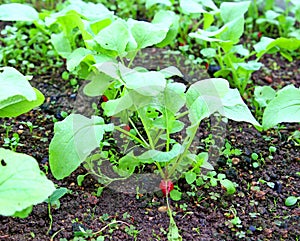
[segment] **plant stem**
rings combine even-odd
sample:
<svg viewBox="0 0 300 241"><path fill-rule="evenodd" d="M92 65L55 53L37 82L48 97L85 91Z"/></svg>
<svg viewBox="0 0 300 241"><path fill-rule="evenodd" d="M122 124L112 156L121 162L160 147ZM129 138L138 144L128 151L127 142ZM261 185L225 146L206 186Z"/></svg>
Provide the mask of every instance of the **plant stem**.
<svg viewBox="0 0 300 241"><path fill-rule="evenodd" d="M115 130L119 131L128 136L142 145L143 147L148 148L149 148L149 144L145 141L143 141L131 133L125 130L118 126L113 127L115 128Z"/></svg>
<svg viewBox="0 0 300 241"><path fill-rule="evenodd" d="M149 129L143 117L143 114L137 110L138 114L138 116L139 116L143 126L144 126L144 129L148 138L150 147L153 151L155 148L153 141L153 140L149 131Z"/></svg>
<svg viewBox="0 0 300 241"><path fill-rule="evenodd" d="M133 127L134 129L137 133L137 134L144 143L148 146L150 145L147 143L147 142L140 133L139 131L132 120L129 118L128 119L130 123Z"/></svg>
<svg viewBox="0 0 300 241"><path fill-rule="evenodd" d="M172 175L175 171L182 160L186 155L192 143L197 132L198 128L200 124L200 121L194 125L191 130L192 134L187 136L184 141L183 143L184 151L180 155L172 167L171 171L169 173L168 177L172 176Z"/></svg>

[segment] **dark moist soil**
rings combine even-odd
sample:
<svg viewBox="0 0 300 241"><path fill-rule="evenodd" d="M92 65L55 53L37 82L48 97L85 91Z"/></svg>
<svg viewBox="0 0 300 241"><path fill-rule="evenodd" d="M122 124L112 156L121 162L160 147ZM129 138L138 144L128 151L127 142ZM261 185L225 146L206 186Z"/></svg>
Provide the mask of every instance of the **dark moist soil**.
<svg viewBox="0 0 300 241"><path fill-rule="evenodd" d="M184 240L229 240L298 240L300 236L300 204L287 208L283 203L289 195L300 196L300 169L299 148L289 137L293 131L300 129L299 124L287 124L261 133L248 124L229 121L224 138L234 147L242 150L242 155L235 156L231 165L227 164L225 156L220 156L215 167L217 172L226 174L227 178L237 183L237 192L233 195L227 195L225 190L219 186L206 188L202 186L192 190L181 178L177 183L183 192L182 198L179 202L170 201L175 215L174 219ZM71 240L80 229L99 233L93 237L103 235L108 240L166 240L169 222L168 214L161 211L167 202L160 191L147 194L135 194L116 191L107 187L99 197L94 195L99 185L93 177L87 177L81 186L77 185L77 176L87 172L81 166L70 176L60 181L54 180L48 167L48 147L53 134L54 119L62 120L62 110L70 114L76 99L76 92L67 81L62 80L60 76L64 69L60 69L43 76L35 76L30 83L42 91L47 100L41 107L14 119L0 120L13 127L9 134L16 132L20 134L22 146L17 146L17 151L31 155L39 162L41 170L47 172L47 176L59 186L73 191L60 199L60 209L51 208L53 224L48 234L50 222L47 204L43 203L35 206L29 217L25 219L0 216L0 240L36 241L51 240ZM289 84L300 85L299 60L290 63L279 56L266 55L261 61L266 65L261 71L254 73L253 78L255 85L270 85L276 88ZM176 57L171 57L161 51L150 49L136 63L153 69L167 67L172 61L185 75L184 81L188 85L195 78L202 79L208 76L203 70L196 72L181 60L176 64ZM265 159L258 168L253 168L250 156L254 152ZM202 140L208 137L210 130L204 122L197 137ZM37 127L30 133L24 122L30 121ZM5 130L0 129L0 144L2 147ZM205 142L199 141L199 150L206 150ZM270 155L269 146L276 146L276 152ZM232 225L235 216L241 221L238 225Z"/></svg>

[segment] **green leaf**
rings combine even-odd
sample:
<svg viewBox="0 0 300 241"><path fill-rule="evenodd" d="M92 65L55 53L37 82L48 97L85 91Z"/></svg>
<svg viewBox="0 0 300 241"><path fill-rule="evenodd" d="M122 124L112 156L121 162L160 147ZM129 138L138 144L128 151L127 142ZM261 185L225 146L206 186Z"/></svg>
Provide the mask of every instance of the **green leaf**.
<svg viewBox="0 0 300 241"><path fill-rule="evenodd" d="M72 50L70 41L66 38L64 33L62 32L61 32L57 34L51 34L51 42L55 49L58 53L60 55L64 58L66 58L71 54Z"/></svg>
<svg viewBox="0 0 300 241"><path fill-rule="evenodd" d="M44 100L44 97L42 93L34 88L32 88L26 77L12 67L4 67L0 69L4 71L0 75L0 83L1 87L0 92L0 117L15 117L28 111L42 104Z"/></svg>
<svg viewBox="0 0 300 241"><path fill-rule="evenodd" d="M113 125L109 125L105 124L103 118L94 116L91 119L78 114L72 114L63 120L63 121L55 123L54 130L54 136L49 147L49 160L50 166L53 176L57 179L61 179L71 174L90 154L94 149L98 148L101 140L102 140L104 132L113 130Z"/></svg>
<svg viewBox="0 0 300 241"><path fill-rule="evenodd" d="M21 211L16 211L13 215L13 217L21 218L25 218L28 217L31 212L32 212L33 206L30 206L26 208Z"/></svg>
<svg viewBox="0 0 300 241"><path fill-rule="evenodd" d="M166 37L160 42L155 45L159 47L161 48L164 47L173 42L175 38L177 35L179 27L179 16L174 13L175 12L170 11L166 11L160 10L155 15L152 21L152 23L157 24L168 29L168 31Z"/></svg>
<svg viewBox="0 0 300 241"><path fill-rule="evenodd" d="M180 0L180 6L182 9L182 11L188 14L199 13L206 13L205 7L209 8L215 11L218 11L218 9L213 0Z"/></svg>
<svg viewBox="0 0 300 241"><path fill-rule="evenodd" d="M114 168L114 172L115 170L120 176L124 177L128 177L132 175L135 169L140 163L139 159L133 155L133 152L130 152L125 156L118 160L118 166Z"/></svg>
<svg viewBox="0 0 300 241"><path fill-rule="evenodd" d="M196 173L192 172L194 171L190 171L186 173L185 174L185 178L188 184L192 184L196 179L197 176Z"/></svg>
<svg viewBox="0 0 300 241"><path fill-rule="evenodd" d="M138 158L141 162L145 163L162 162L168 162L175 158L176 157L181 153L182 153L182 147L181 145L177 143L172 147L171 151L167 152L160 151L156 150L149 150L143 153L142 155L138 156Z"/></svg>
<svg viewBox="0 0 300 241"><path fill-rule="evenodd" d="M177 68L173 66L170 66L166 68L160 70L159 72L163 74L165 78L169 78L175 76L183 77L183 75L178 68Z"/></svg>
<svg viewBox="0 0 300 241"><path fill-rule="evenodd" d="M111 84L112 82L110 77L102 73L93 72L88 76L90 81L84 88L83 91L85 95L93 97L94 96L99 96L104 94L104 93Z"/></svg>
<svg viewBox="0 0 300 241"><path fill-rule="evenodd" d="M266 130L273 127L279 123L284 122L300 122L300 89L290 85L285 87L281 90L277 92L276 96L270 101L265 110L263 116L262 127Z"/></svg>
<svg viewBox="0 0 300 241"><path fill-rule="evenodd" d="M0 169L0 215L9 216L15 215L24 217L28 216L30 207L44 201L49 196L50 196L55 189L54 184L46 178L45 174L40 170L38 164L34 158L25 154L17 153L1 148L0 149L0 162L1 160Z"/></svg>
<svg viewBox="0 0 300 241"><path fill-rule="evenodd" d="M154 71L144 72L140 72L126 68L127 67L123 67L120 69L122 78L125 82L125 86L129 89L135 90L138 93L145 96L155 96L157 95L165 89L166 85L166 80L163 74L159 72Z"/></svg>
<svg viewBox="0 0 300 241"><path fill-rule="evenodd" d="M234 182L229 181L231 180L225 179L221 179L223 180L220 180L221 185L226 188L227 193L230 194L234 194L236 191L236 189L233 183Z"/></svg>
<svg viewBox="0 0 300 241"><path fill-rule="evenodd" d="M270 38L264 37L262 37L261 41L253 46L258 55L255 55L259 58L266 53L272 50L275 50L275 52L286 50L292 52L300 48L300 40L295 38L286 38L282 37L275 39L276 40Z"/></svg>
<svg viewBox="0 0 300 241"><path fill-rule="evenodd" d="M70 190L66 188L62 187L61 187L57 189L51 194L49 198L45 200L45 201L51 205L56 202L60 200L59 199L65 195L65 194L70 193Z"/></svg>
<svg viewBox="0 0 300 241"><path fill-rule="evenodd" d="M125 110L127 110L131 108L133 104L133 100L131 96L128 94L116 99L110 100L102 104L102 106L104 110L104 114L107 116L116 116L121 112Z"/></svg>
<svg viewBox="0 0 300 241"><path fill-rule="evenodd" d="M4 4L0 5L0 20L5 21L30 21L30 22L39 20L39 16L37 11L33 8L29 6L24 4L15 3L12 3L8 4Z"/></svg>
<svg viewBox="0 0 300 241"><path fill-rule="evenodd" d="M220 6L220 13L222 20L226 23L230 22L233 20L241 18L247 11L249 7L250 3L250 1L244 1L242 2L222 2Z"/></svg>
<svg viewBox="0 0 300 241"><path fill-rule="evenodd" d="M182 193L179 191L175 189L174 189L170 192L170 196L172 200L177 201L181 200Z"/></svg>
<svg viewBox="0 0 300 241"><path fill-rule="evenodd" d="M215 112L218 112L222 115L230 119L237 121L245 121L257 126L260 126L251 113L247 106L243 101L237 89L233 89L229 88L229 83L225 79L215 78L211 78L213 79L208 79L197 82L190 86L186 94L187 102L187 106L189 110L189 117L192 123L199 123L203 119L209 116Z"/></svg>
<svg viewBox="0 0 300 241"><path fill-rule="evenodd" d="M276 93L276 92L272 87L268 86L256 86L254 92L254 96L255 100L259 105L261 107L266 107L269 102L275 97Z"/></svg>
<svg viewBox="0 0 300 241"><path fill-rule="evenodd" d="M225 40L223 40L218 37L213 38L211 37L218 36L222 33L226 31L227 31L228 27L229 26L225 25L221 27L221 28L214 31L208 31L200 29L198 29L198 31L194 33L189 33L189 37L190 37L206 41L211 42L225 42Z"/></svg>
<svg viewBox="0 0 300 241"><path fill-rule="evenodd" d="M244 69L248 71L256 71L260 69L263 65L264 64L254 61L250 61L246 63L237 63L233 65L237 68L238 67L239 67Z"/></svg>
<svg viewBox="0 0 300 241"><path fill-rule="evenodd" d="M146 0L146 9L148 9L152 7L152 6L156 4L160 4L168 6L170 6L173 4L169 1L171 0Z"/></svg>
<svg viewBox="0 0 300 241"><path fill-rule="evenodd" d="M290 196L285 200L285 205L287 206L291 206L295 205L300 198L300 197Z"/></svg>
<svg viewBox="0 0 300 241"><path fill-rule="evenodd" d="M102 48L110 50L116 51L117 55L119 56L123 56L125 52L126 47L129 41L129 33L128 28L125 21L121 19L118 19L112 23L108 26L99 32L95 37L95 41L99 43Z"/></svg>
<svg viewBox="0 0 300 241"><path fill-rule="evenodd" d="M244 17L239 17L225 24L226 30L222 32L219 36L220 39L224 41L229 41L233 43L233 44L238 43L241 36L243 35L244 31Z"/></svg>
<svg viewBox="0 0 300 241"><path fill-rule="evenodd" d="M0 82L1 86L0 91L0 109L1 109L13 103L19 102L16 100L11 100L11 101L8 99L14 96L21 96L25 98L30 101L34 100L36 99L36 95L34 90L29 83L27 78L18 71L15 69L11 67L4 67L0 69L4 72L0 73Z"/></svg>
<svg viewBox="0 0 300 241"><path fill-rule="evenodd" d="M205 48L200 51L200 52L203 56L208 58L212 58L216 56L216 49L214 48Z"/></svg>
<svg viewBox="0 0 300 241"><path fill-rule="evenodd" d="M128 23L129 28L134 39L137 44L137 50L157 44L164 40L169 30L169 29L165 27L158 24L155 24L142 21L132 20L134 19L129 19L127 23Z"/></svg>
<svg viewBox="0 0 300 241"><path fill-rule="evenodd" d="M10 99L11 100L16 101L16 103L10 105L4 108L0 109L0 117L16 117L31 110L32 109L41 105L44 101L44 95L38 90L34 88L33 88L35 92L36 96L36 100L30 101L29 101L24 98L19 96L15 96Z"/></svg>

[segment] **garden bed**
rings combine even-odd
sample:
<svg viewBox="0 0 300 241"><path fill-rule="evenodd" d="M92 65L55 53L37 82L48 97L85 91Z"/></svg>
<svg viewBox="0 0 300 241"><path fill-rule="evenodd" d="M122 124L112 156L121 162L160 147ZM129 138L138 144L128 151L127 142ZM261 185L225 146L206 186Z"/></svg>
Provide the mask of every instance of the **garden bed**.
<svg viewBox="0 0 300 241"><path fill-rule="evenodd" d="M286 198L291 195L299 196L300 185L299 176L300 167L299 162L299 149L294 142L288 139L292 132L300 127L296 124L287 124L281 129L263 132L261 133L247 124L239 124L231 122L227 125L226 138L231 144L233 148L238 148L244 153L240 156L236 156L236 163L229 167L220 162L216 168L221 172L225 173L229 179L238 183L237 192L233 195L227 195L220 187L200 188L194 190L179 180L179 184L184 194L181 201L171 203L176 213L175 219L184 240L234 240L244 232L247 237L243 240L296 240L300 234L300 210L298 206L286 207L284 203ZM54 240L61 238L72 239L79 226L92 233L103 231L96 236L102 235L107 240L160 240L166 240L166 232L170 218L166 212L160 212L160 208L166 205L165 199L160 192L136 195L117 192L113 189L106 188L99 198L91 194L97 190L98 183L92 176L85 180L82 187L77 186L76 176L86 172L85 168L80 168L69 177L59 182L52 178L49 170L48 176L59 186L69 188L73 192L61 198L61 205L59 209L52 209L53 227L47 236L49 220L47 204L40 204L34 207L33 211L27 219L0 217L1 221L0 236L1 240L49 240L54 233L59 231ZM14 119L9 119L5 122L13 127L12 132L19 132L22 146L17 147L17 151L26 153L35 157L38 161L43 171L48 164L48 148L53 132L53 118L60 119L61 111L70 112L75 101L72 97L72 87L58 76L50 75L35 77L31 83L43 92L46 97L46 102L42 107ZM272 70L273 86L291 84L300 85L299 70L300 60L290 63L279 57L269 56L264 59L266 70L272 68L272 63L283 63L277 71ZM252 168L250 157L253 152L258 153L265 158L265 163L258 168ZM25 125L20 122L31 121L36 127L31 135ZM258 71L254 75L258 82L265 81L266 73ZM274 146L277 150L272 154L273 159L269 158L269 146ZM203 139L208 132L205 128L200 130ZM234 226L231 222L236 216L240 221ZM161 51L154 58L163 59ZM290 78L275 78L279 76L286 76L291 73ZM268 183L276 184L274 188L269 187ZM143 63L148 65L147 56Z"/></svg>
<svg viewBox="0 0 300 241"><path fill-rule="evenodd" d="M68 114L79 111L81 94L79 86L83 84L83 80L78 80L78 85L62 78L67 68L66 63L58 61L53 68L48 68L45 72L34 76L30 84L44 94L46 100L41 106L15 118L0 118L0 146L4 146L7 133L10 139L16 132L20 138L14 147L17 151L34 157L47 177L59 187L66 187L69 191L59 199L59 203L50 206L45 202L34 206L29 216L23 219L14 217L0 216L0 240L15 240L28 241L55 240L59 241L74 240L167 240L170 220L166 199L159 187L159 182L147 182L152 192L143 192L134 186L130 188L121 182L113 183L104 188L93 175L87 175L81 185L78 185L78 176L88 173L83 164L69 176L59 180L53 177L49 164L49 146L54 134L54 124L65 119ZM218 136L224 140L224 146L220 147L214 168L217 173L225 174L227 179L237 184L234 194L229 194L223 185L211 185L208 179L203 185L187 184L185 177L173 181L177 189L181 191L182 195L179 201L168 199L176 225L183 240L207 241L212 240L300 240L300 210L299 201L294 205L286 205L286 199L291 196L300 197L300 167L299 142L292 138L295 131L300 129L299 123L282 123L271 129L260 131L249 123L230 121ZM197 80L207 79L209 76L204 66L183 56L180 52L171 51L169 47L161 48L145 48L134 61L134 66L143 66L150 70L162 69L174 65L183 73L183 77L174 77L175 81L182 83L189 87ZM289 62L279 54L266 54L260 60L263 64L262 68L254 72L251 78L253 85L270 86L277 90L291 84L298 88L300 87L300 56ZM209 151L212 146L211 130L211 120L207 117L201 124L196 136L196 143L192 147L198 152ZM243 94L245 102L255 116L255 110L252 100L254 91L250 90ZM138 174L144 170L150 172L155 169L154 165L146 165L134 171ZM35 73L41 68L37 62L31 71ZM176 133L175 138L180 138L186 132ZM1 29L8 23L0 22ZM203 173L208 172L203 168ZM96 192L102 190L101 194Z"/></svg>

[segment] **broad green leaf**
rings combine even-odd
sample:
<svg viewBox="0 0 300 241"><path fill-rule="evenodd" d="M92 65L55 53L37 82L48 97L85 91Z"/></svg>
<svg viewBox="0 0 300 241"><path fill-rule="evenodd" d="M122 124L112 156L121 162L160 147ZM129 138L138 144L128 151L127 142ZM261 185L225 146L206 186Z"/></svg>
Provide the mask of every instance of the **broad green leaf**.
<svg viewBox="0 0 300 241"><path fill-rule="evenodd" d="M0 117L16 117L31 110L32 109L41 105L44 101L44 95L38 90L34 88L33 88L35 92L36 96L36 100L30 101L21 96L15 96L9 99L11 101L16 103L11 103L10 105L0 109Z"/></svg>
<svg viewBox="0 0 300 241"><path fill-rule="evenodd" d="M171 6L173 4L169 1L171 0L146 0L146 9L148 9L152 7L153 5L158 4L162 4L167 6Z"/></svg>
<svg viewBox="0 0 300 241"><path fill-rule="evenodd" d="M214 48L205 48L200 51L200 52L203 56L208 58L212 58L216 56L216 49Z"/></svg>
<svg viewBox="0 0 300 241"><path fill-rule="evenodd" d="M173 116L184 106L185 102L185 96L184 91L185 93L185 87L183 84L179 83L168 83L165 89L161 94L157 96L156 101L157 102L153 102L158 104L158 108L163 112L170 111Z"/></svg>
<svg viewBox="0 0 300 241"><path fill-rule="evenodd" d="M24 4L15 3L11 3L9 4L4 4L0 5L0 20L5 21L30 21L30 22L39 20L39 16L37 11L32 7Z"/></svg>
<svg viewBox="0 0 300 241"><path fill-rule="evenodd" d="M129 33L128 28L125 21L120 19L118 19L112 23L108 26L99 32L95 37L95 41L99 43L102 48L115 51L117 52L118 56L123 56L127 45L129 41Z"/></svg>
<svg viewBox="0 0 300 241"><path fill-rule="evenodd" d="M154 71L144 72L140 72L126 68L127 67L122 67L121 72L122 79L123 79L127 88L130 89L134 90L142 95L149 96L155 96L159 94L159 93L163 91L166 85L166 80L163 74L159 72Z"/></svg>
<svg viewBox="0 0 300 241"><path fill-rule="evenodd" d="M249 54L249 50L246 48L241 44L233 46L232 50L231 51L235 53L237 53L242 56L248 56Z"/></svg>
<svg viewBox="0 0 300 241"><path fill-rule="evenodd" d="M0 117L15 117L28 111L42 104L44 100L43 94L31 86L27 79L29 77L24 76L19 72L15 69L11 67L4 67L0 69L4 71L0 75L0 82L1 86L0 93Z"/></svg>
<svg viewBox="0 0 300 241"><path fill-rule="evenodd" d="M153 24L158 24L163 27L167 28L168 30L166 37L160 42L155 45L159 47L164 47L173 42L175 38L177 35L179 27L179 16L174 13L175 12L169 11L165 11L161 10L156 13L152 21Z"/></svg>
<svg viewBox="0 0 300 241"><path fill-rule="evenodd" d="M62 32L61 32L57 34L52 34L51 37L51 42L55 49L58 53L60 55L65 58L66 58L71 54L72 50L70 41L66 38L64 33Z"/></svg>
<svg viewBox="0 0 300 241"><path fill-rule="evenodd" d="M6 216L11 216L13 215L25 217L29 214L25 209L42 202L49 196L50 196L55 189L54 184L46 178L45 174L40 170L37 162L33 157L23 154L0 148L0 162L1 160L0 169L0 214Z"/></svg>
<svg viewBox="0 0 300 241"><path fill-rule="evenodd" d="M203 7L203 5L198 3L198 1L196 0L180 0L180 6L183 12L187 14L199 13L203 13L207 12Z"/></svg>
<svg viewBox="0 0 300 241"><path fill-rule="evenodd" d="M235 68L238 69L236 68L240 67L248 71L256 71L260 69L263 65L262 63L254 61L250 61L246 63L238 63L234 64Z"/></svg>
<svg viewBox="0 0 300 241"><path fill-rule="evenodd" d="M104 93L111 84L111 77L108 76L102 73L97 72L92 72L89 76L89 80L91 81L87 84L86 85L83 90L84 94L88 96L99 96L104 94Z"/></svg>
<svg viewBox="0 0 300 241"><path fill-rule="evenodd" d="M47 19L46 20L46 24L49 25L53 24L59 17L64 16L71 12L75 13L90 21L97 21L105 19L109 19L113 17L113 12L109 11L103 4L99 3L95 4L91 2L86 2L79 0L69 0L69 4L62 9L61 11L54 13ZM73 24L70 21L69 24Z"/></svg>
<svg viewBox="0 0 300 241"><path fill-rule="evenodd" d="M179 144L175 144L169 152L165 152L156 150L150 150L145 152L141 155L137 157L140 161L144 163L163 162L169 162L180 154L181 154L182 150L182 146Z"/></svg>
<svg viewBox="0 0 300 241"><path fill-rule="evenodd" d="M130 152L125 156L118 160L118 166L114 168L114 172L115 170L120 176L124 177L128 177L132 175L135 169L139 164L140 163L138 159L138 158L133 155L133 152Z"/></svg>
<svg viewBox="0 0 300 241"><path fill-rule="evenodd" d="M120 63L118 64L111 61L108 62L98 63L94 65L96 69L100 72L105 74L105 75L109 76L113 79L117 80L122 81L120 77L120 69L122 65ZM124 67L124 70L122 71L128 72L131 70Z"/></svg>
<svg viewBox="0 0 300 241"><path fill-rule="evenodd" d="M264 111L262 125L265 130L269 129L282 122L300 122L300 89L290 85L277 92L276 96L271 100Z"/></svg>
<svg viewBox="0 0 300 241"><path fill-rule="evenodd" d="M245 121L257 126L261 125L255 120L247 106L243 101L237 89L233 89L229 88L229 83L224 79L216 78L212 78L196 82L195 84L191 85L186 94L187 102L187 106L189 109L189 117L192 123L199 123L203 119L209 116L215 112L218 112L222 115L230 119L237 121Z"/></svg>
<svg viewBox="0 0 300 241"><path fill-rule="evenodd" d="M267 37L262 37L260 41L261 42L259 42L254 45L253 44L254 49L257 53L257 55L259 54L260 56L260 53L265 51L266 50L268 45L274 41L274 39ZM262 53L261 55L263 55Z"/></svg>
<svg viewBox="0 0 300 241"><path fill-rule="evenodd" d="M21 211L16 211L13 215L13 217L21 218L25 218L28 217L31 212L32 212L33 206L30 206L26 208Z"/></svg>
<svg viewBox="0 0 300 241"><path fill-rule="evenodd" d="M169 78L175 76L183 77L183 75L178 68L177 68L173 66L170 66L166 68L160 70L159 72L163 74L165 78Z"/></svg>
<svg viewBox="0 0 300 241"><path fill-rule="evenodd" d="M77 48L71 53L67 56L67 69L70 71L76 70L74 69L79 66L81 62L88 58L90 62L94 62L95 64L95 60L93 57L93 51L89 50L90 49L81 48Z"/></svg>
<svg viewBox="0 0 300 241"><path fill-rule="evenodd" d="M237 18L225 24L224 26L226 26L226 31L223 31L219 36L220 39L224 41L230 41L233 43L238 43L241 36L243 35L244 31L244 17L239 17L241 18Z"/></svg>
<svg viewBox="0 0 300 241"><path fill-rule="evenodd" d="M254 45L254 48L257 53L256 57L257 56L259 58L266 53L274 49L275 49L276 53L278 51L284 50L291 51L291 52L296 50L300 48L300 40L295 38L286 38L282 37L275 39L268 38L266 37L262 37L261 41L258 43Z"/></svg>
<svg viewBox="0 0 300 241"><path fill-rule="evenodd" d="M85 62L90 66L95 64L95 63L99 64L104 63L109 61L113 61L114 60L110 57L105 55L98 55L92 51L88 49L82 48L78 48L72 52L67 58L67 69L70 71L72 71L79 66L81 62Z"/></svg>
<svg viewBox="0 0 300 241"><path fill-rule="evenodd" d="M2 67L4 68L0 68L0 71L4 71L0 73L0 82L1 86L0 91L0 109L1 109L13 103L19 102L14 100L10 101L8 99L14 96L21 96L25 98L30 101L35 100L36 98L36 94L34 90L28 81L28 78L15 69L11 67Z"/></svg>
<svg viewBox="0 0 300 241"><path fill-rule="evenodd" d="M248 9L250 4L250 1L245 1L241 2L225 2L221 3L220 8L220 12L222 20L226 23L230 22L236 19L239 19L244 16Z"/></svg>
<svg viewBox="0 0 300 241"><path fill-rule="evenodd" d="M114 126L105 124L103 118L94 116L91 119L79 114L72 114L63 120L63 121L55 123L54 130L54 136L49 147L49 160L50 166L53 176L57 179L61 179L69 175L89 156L92 151L98 147L105 131L112 131L113 127Z"/></svg>
<svg viewBox="0 0 300 241"><path fill-rule="evenodd" d="M125 110L127 110L131 108L133 104L133 102L132 98L129 94L125 94L125 95L121 97L116 99L110 100L102 104L102 106L104 110L104 114L107 116L116 116L121 112Z"/></svg>
<svg viewBox="0 0 300 241"><path fill-rule="evenodd" d="M215 11L216 13L218 10L218 9L213 0L180 0L180 6L183 12L188 13L186 14L201 13L205 13L207 12L206 8L208 8Z"/></svg>
<svg viewBox="0 0 300 241"><path fill-rule="evenodd" d="M160 25L142 21L132 20L134 19L129 19L127 22L132 35L135 40L137 44L137 50L157 44L164 40L169 30L168 28Z"/></svg>
<svg viewBox="0 0 300 241"><path fill-rule="evenodd" d="M276 93L276 92L272 87L268 86L256 86L254 92L254 96L255 100L259 105L261 107L266 107L269 102L275 97Z"/></svg>

